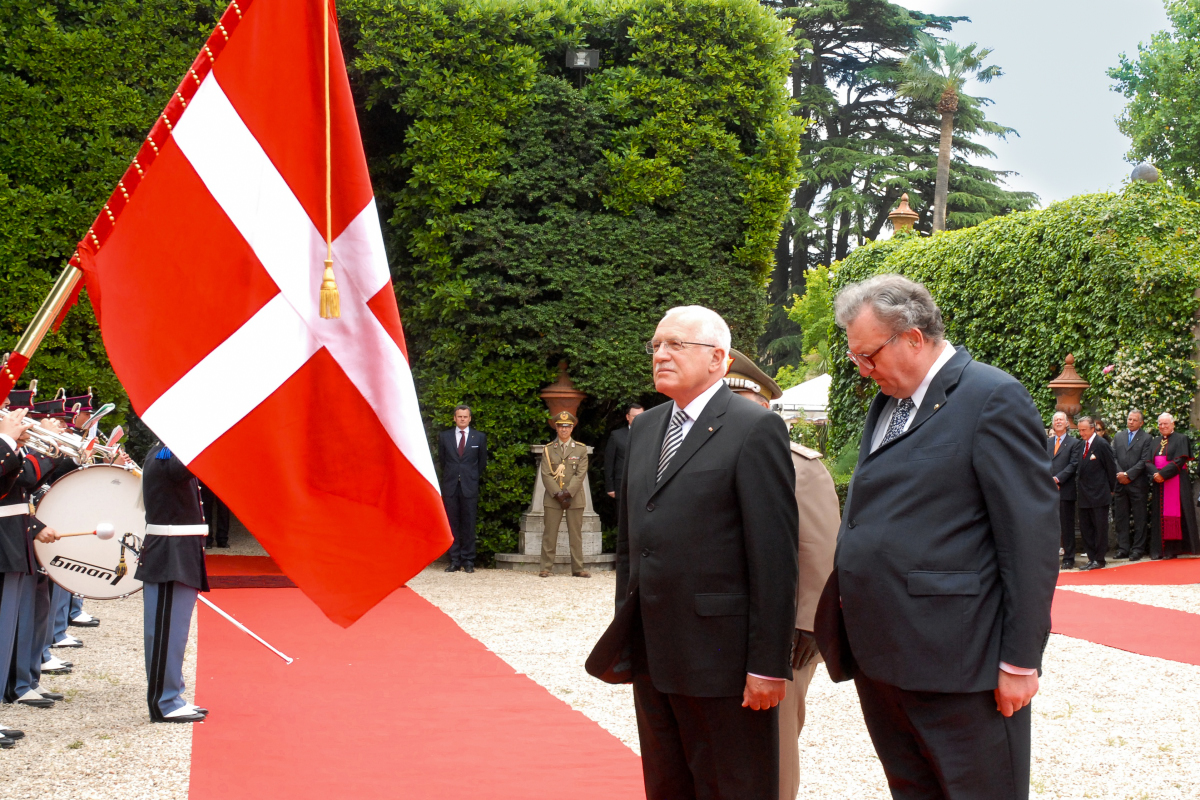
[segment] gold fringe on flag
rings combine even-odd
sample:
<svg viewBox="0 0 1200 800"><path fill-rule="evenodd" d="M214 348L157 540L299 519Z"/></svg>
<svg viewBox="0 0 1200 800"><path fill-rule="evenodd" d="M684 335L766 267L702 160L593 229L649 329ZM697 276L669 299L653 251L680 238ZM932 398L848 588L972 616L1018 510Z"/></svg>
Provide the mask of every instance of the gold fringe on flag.
<svg viewBox="0 0 1200 800"><path fill-rule="evenodd" d="M325 137L326 218L326 234L327 254L319 296L319 312L322 319L340 318L340 297L333 268L332 247L332 219L331 132L330 81L329 28L329 0L324 0L323 7Z"/></svg>

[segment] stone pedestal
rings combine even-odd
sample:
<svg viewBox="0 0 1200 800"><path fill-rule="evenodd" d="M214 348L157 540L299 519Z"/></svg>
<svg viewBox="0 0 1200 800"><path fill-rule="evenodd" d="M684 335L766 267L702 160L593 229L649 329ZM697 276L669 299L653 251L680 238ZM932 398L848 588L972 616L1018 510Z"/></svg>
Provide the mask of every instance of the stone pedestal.
<svg viewBox="0 0 1200 800"><path fill-rule="evenodd" d="M495 554L496 568L536 572L540 571L540 561L544 524L544 500L545 490L539 472L533 486L531 505L520 517L518 552L511 554ZM589 480L586 476L583 488L585 503L582 529L584 569L591 571L615 569L615 554L603 554L601 519L593 507ZM569 574L571 569L568 530L564 513L560 526L553 572ZM540 465L544 445L533 445L531 450ZM594 448L588 447L589 458Z"/></svg>

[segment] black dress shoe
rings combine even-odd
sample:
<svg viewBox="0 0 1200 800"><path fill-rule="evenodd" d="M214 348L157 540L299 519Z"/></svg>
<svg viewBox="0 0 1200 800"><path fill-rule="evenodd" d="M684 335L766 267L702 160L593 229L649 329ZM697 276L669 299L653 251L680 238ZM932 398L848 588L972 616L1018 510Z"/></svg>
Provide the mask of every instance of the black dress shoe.
<svg viewBox="0 0 1200 800"><path fill-rule="evenodd" d="M451 573L459 571L460 567L453 564L445 568L444 572Z"/></svg>
<svg viewBox="0 0 1200 800"><path fill-rule="evenodd" d="M99 626L100 620L94 617L85 621L79 621L79 622L72 620L67 625L77 627L85 627L90 628Z"/></svg>
<svg viewBox="0 0 1200 800"><path fill-rule="evenodd" d="M204 714L194 713L191 714L181 715L173 717L165 717L161 719L153 720L153 722L170 723L182 723L203 722L206 718Z"/></svg>
<svg viewBox="0 0 1200 800"><path fill-rule="evenodd" d="M0 737L16 740L22 739L26 736L22 730L14 729L0 728Z"/></svg>
<svg viewBox="0 0 1200 800"><path fill-rule="evenodd" d="M35 699L21 699L17 700L17 703L36 708L52 708L55 704L54 700L42 697Z"/></svg>
<svg viewBox="0 0 1200 800"><path fill-rule="evenodd" d="M1130 558L1130 553L1122 550L1118 550L1114 555L1113 558L1118 560Z"/></svg>
<svg viewBox="0 0 1200 800"><path fill-rule="evenodd" d="M1061 564L1061 569L1068 570L1075 569L1075 563L1073 559L1071 560L1064 559Z"/></svg>
<svg viewBox="0 0 1200 800"><path fill-rule="evenodd" d="M38 690L38 693L44 698L55 701L63 701L65 698L64 694Z"/></svg>
<svg viewBox="0 0 1200 800"><path fill-rule="evenodd" d="M1133 562L1140 561L1144 557L1143 553L1136 551L1132 551L1129 557L1129 561Z"/></svg>
<svg viewBox="0 0 1200 800"><path fill-rule="evenodd" d="M6 737L0 737L0 749L7 749L11 748L15 745L15 741L13 739Z"/></svg>
<svg viewBox="0 0 1200 800"><path fill-rule="evenodd" d="M1164 554L1161 556L1161 560L1172 560L1177 558L1177 554Z"/></svg>
<svg viewBox="0 0 1200 800"><path fill-rule="evenodd" d="M468 563L468 564L463 565L461 569L465 572L469 574L473 573L475 570L473 564Z"/></svg>

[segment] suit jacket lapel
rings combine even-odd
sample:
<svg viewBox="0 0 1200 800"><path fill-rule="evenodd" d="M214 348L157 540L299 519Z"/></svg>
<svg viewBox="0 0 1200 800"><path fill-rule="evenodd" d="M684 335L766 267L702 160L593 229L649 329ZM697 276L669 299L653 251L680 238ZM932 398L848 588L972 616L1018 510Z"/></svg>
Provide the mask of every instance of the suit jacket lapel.
<svg viewBox="0 0 1200 800"><path fill-rule="evenodd" d="M941 368L928 387L913 421L907 430L885 445L881 446L867 457L876 455L912 434L938 411L946 405L950 393L957 384L966 365L972 360L965 348L960 347L947 363ZM874 426L870 426L863 438L873 437ZM867 442L868 450L870 438Z"/></svg>
<svg viewBox="0 0 1200 800"><path fill-rule="evenodd" d="M730 399L733 395L727 386L722 386L711 398L698 418L694 421L690 430L671 460L661 480L656 482L651 496L661 490L687 462L720 427L719 418L724 414ZM656 463L654 473L658 472ZM659 452L661 453L661 437ZM666 430L664 426L664 439Z"/></svg>

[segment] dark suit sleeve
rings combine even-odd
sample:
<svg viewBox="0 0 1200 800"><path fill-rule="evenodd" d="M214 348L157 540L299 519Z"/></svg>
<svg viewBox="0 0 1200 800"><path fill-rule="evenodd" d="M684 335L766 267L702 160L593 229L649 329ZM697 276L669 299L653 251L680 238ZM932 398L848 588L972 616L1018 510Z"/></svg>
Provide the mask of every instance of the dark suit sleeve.
<svg viewBox="0 0 1200 800"><path fill-rule="evenodd" d="M798 576L798 512L795 497L795 474L786 427L779 415L768 414L754 425L741 448L736 468L736 489L741 509L748 578L749 612L746 672L765 677L791 679L789 653L794 630Z"/></svg>
<svg viewBox="0 0 1200 800"><path fill-rule="evenodd" d="M1146 461L1152 460L1151 451L1151 440L1148 436L1142 438L1140 447L1137 452L1138 460L1134 465L1125 471L1127 476L1131 482L1137 480L1146 473Z"/></svg>
<svg viewBox="0 0 1200 800"><path fill-rule="evenodd" d="M1051 625L1050 610L1058 574L1059 527L1056 491L1045 477L1050 469L1042 438L1041 419L1028 393L1017 381L1001 383L993 392L981 410L972 448L972 460L991 523L1003 592L1000 660L1019 668L1039 668Z"/></svg>
<svg viewBox="0 0 1200 800"><path fill-rule="evenodd" d="M1069 456L1068 465L1055 476L1060 486L1066 485L1075 478L1082 449L1076 446L1080 441L1069 436L1064 438L1063 445L1069 448Z"/></svg>
<svg viewBox="0 0 1200 800"><path fill-rule="evenodd" d="M616 546L616 589L615 602L616 612L619 613L628 595L628 587L630 574L629 541L629 523L628 492L622 492L618 506L618 532ZM622 479L623 484L627 479L631 461L627 452ZM630 448L632 445L632 429L631 435Z"/></svg>
<svg viewBox="0 0 1200 800"><path fill-rule="evenodd" d="M605 448L604 465L604 477L605 485L604 487L606 492L614 492L618 482L618 476L614 475L615 460L617 448L617 431L613 431L610 435Z"/></svg>
<svg viewBox="0 0 1200 800"><path fill-rule="evenodd" d="M1099 451L1101 460L1105 462L1105 476L1109 486L1110 495L1114 491L1117 485L1116 475L1118 471L1113 450L1106 440L1101 440L1098 436L1098 441L1104 441L1104 446L1097 449Z"/></svg>

